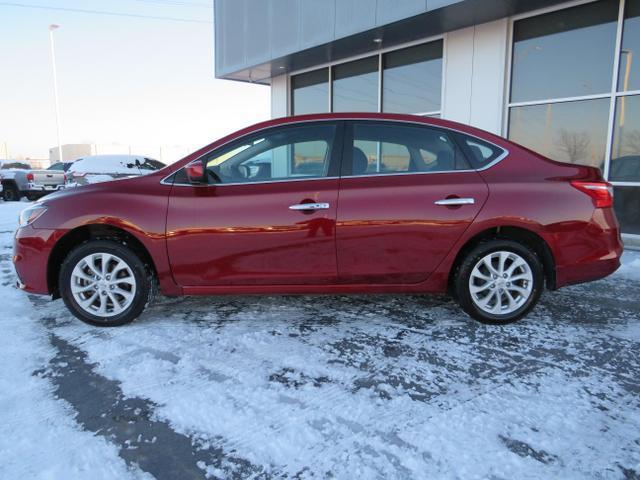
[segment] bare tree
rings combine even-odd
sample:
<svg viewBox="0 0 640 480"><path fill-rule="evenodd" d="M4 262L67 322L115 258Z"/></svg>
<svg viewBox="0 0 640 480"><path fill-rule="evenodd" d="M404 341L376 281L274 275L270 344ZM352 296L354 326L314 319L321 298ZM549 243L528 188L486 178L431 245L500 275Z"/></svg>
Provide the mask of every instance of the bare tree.
<svg viewBox="0 0 640 480"><path fill-rule="evenodd" d="M584 160L587 156L590 143L590 138L586 132L571 132L565 129L560 129L557 144L560 150L566 154L570 162L575 163L579 160Z"/></svg>

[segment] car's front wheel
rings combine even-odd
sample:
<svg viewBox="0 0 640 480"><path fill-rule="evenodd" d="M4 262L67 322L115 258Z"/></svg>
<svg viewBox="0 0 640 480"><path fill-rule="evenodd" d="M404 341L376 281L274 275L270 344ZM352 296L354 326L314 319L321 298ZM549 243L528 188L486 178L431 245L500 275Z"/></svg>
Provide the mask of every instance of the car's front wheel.
<svg viewBox="0 0 640 480"><path fill-rule="evenodd" d="M543 266L536 253L526 245L508 239L494 239L480 244L470 251L457 270L454 287L457 298L462 308L473 318L483 323L496 324L504 324L516 321L524 316L535 306L542 292L544 281Z"/></svg>
<svg viewBox="0 0 640 480"><path fill-rule="evenodd" d="M116 326L128 323L137 318L152 299L154 279L148 268L135 252L115 240L91 240L80 245L71 251L62 264L59 276L59 286L61 297L70 311L78 318L90 324L100 326Z"/></svg>

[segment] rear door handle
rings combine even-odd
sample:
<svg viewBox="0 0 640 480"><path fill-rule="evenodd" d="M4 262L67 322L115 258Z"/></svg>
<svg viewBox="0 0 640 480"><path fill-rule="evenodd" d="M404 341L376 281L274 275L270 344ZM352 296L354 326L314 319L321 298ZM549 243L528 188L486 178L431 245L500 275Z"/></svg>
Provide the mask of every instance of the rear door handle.
<svg viewBox="0 0 640 480"><path fill-rule="evenodd" d="M475 198L447 198L443 199L433 202L437 205L442 206L452 206L467 205L471 205L475 204Z"/></svg>
<svg viewBox="0 0 640 480"><path fill-rule="evenodd" d="M330 203L304 203L302 204L297 204L289 206L290 211L291 210L303 211L308 210L315 210L330 209Z"/></svg>

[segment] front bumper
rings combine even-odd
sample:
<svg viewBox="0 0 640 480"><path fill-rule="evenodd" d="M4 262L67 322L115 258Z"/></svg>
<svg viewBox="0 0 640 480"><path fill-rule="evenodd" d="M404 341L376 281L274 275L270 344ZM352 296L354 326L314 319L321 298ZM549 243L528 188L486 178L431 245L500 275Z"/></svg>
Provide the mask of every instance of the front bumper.
<svg viewBox="0 0 640 480"><path fill-rule="evenodd" d="M18 277L18 286L23 290L35 294L49 294L48 277L47 278L49 256L57 240L61 235L60 231L47 229L36 229L29 225L18 229L15 234L14 241L14 250L13 261L15 270Z"/></svg>

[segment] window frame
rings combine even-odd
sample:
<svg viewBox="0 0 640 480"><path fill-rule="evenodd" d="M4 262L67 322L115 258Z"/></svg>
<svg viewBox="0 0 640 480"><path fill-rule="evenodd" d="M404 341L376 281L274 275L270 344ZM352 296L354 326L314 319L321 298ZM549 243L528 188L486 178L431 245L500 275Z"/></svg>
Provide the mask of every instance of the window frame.
<svg viewBox="0 0 640 480"><path fill-rule="evenodd" d="M541 105L598 99L610 99L609 116L607 123L607 134L603 167L603 177L615 187L633 187L640 188L640 181L610 181L610 174L615 127L616 105L619 98L636 95L640 95L640 90L619 91L618 86L623 32L627 0L619 0L619 7L617 20L613 67L611 74L611 90L602 94L573 97L544 99L528 102L510 102L512 88L513 72L514 23L520 20L587 4L598 0L574 0L563 4L554 5L510 17L508 22L507 49L507 63L505 89L504 94L506 100L504 104L502 130L502 137L509 139L510 116L512 107L535 105ZM623 237L640 238L639 234L622 233Z"/></svg>
<svg viewBox="0 0 640 480"><path fill-rule="evenodd" d="M599 0L576 0L565 4L555 5L511 17L508 26L507 79L505 87L505 96L504 119L502 133L504 138L509 139L509 131L511 111L513 107L521 107L565 103L588 100L603 99L610 99L609 116L607 122L607 135L605 147L605 154L603 164L603 177L609 181L615 186L640 186L640 182L628 182L610 181L610 172L615 124L616 105L618 98L635 95L640 95L640 90L618 91L618 85L623 28L624 24L626 0L619 0L619 6L616 32L613 67L611 74L611 87L609 91L599 94L558 98L550 98L519 102L510 102L513 78L514 25L517 21L588 4Z"/></svg>
<svg viewBox="0 0 640 480"><path fill-rule="evenodd" d="M445 33L385 48L380 48L376 51L371 51L336 61L320 64L309 68L292 71L287 76L287 116L297 115L294 111L294 106L293 97L294 93L293 84L293 78L297 75L327 69L328 92L327 102L328 102L327 112L333 113L333 81L334 77L333 73L334 67L371 57L377 57L378 61L378 66L377 73L378 77L377 108L376 112L380 113L384 113L382 107L383 103L382 99L383 91L383 58L385 54L402 50L408 48L440 41L442 44L442 66L440 100L440 109L427 112L415 112L411 114L415 115L428 117L435 116L442 117L443 107L445 98L447 45L446 35Z"/></svg>
<svg viewBox="0 0 640 480"><path fill-rule="evenodd" d="M464 132L435 125L418 122L385 120L354 119L346 121L343 140L343 147L340 174L340 179L357 178L376 178L392 176L420 175L433 174L451 174L476 172L488 169L498 163L508 155L509 151L502 147L484 139ZM363 124L414 127L426 129L438 132L447 135L471 168L439 171L422 171L374 173L355 175L352 174L354 137L354 128L356 124ZM503 152L486 165L479 168L475 168L476 162L471 160L467 151L460 142L460 136L464 136L480 140L481 142L489 144Z"/></svg>
<svg viewBox="0 0 640 480"><path fill-rule="evenodd" d="M206 152L197 158L163 178L160 183L176 186L181 186L215 188L231 186L250 186L262 184L324 180L339 178L341 155L343 148L345 122L341 120L319 120L321 121L296 122L257 130L233 139ZM292 130L300 128L327 125L334 126L335 128L331 145L329 147L329 163L326 175L317 177L294 177L256 181L220 183L214 183L204 182L200 184L185 183L180 181L176 182L176 178L188 165L198 162L202 164L204 172L206 169L206 164L211 158L238 147L255 139L286 130Z"/></svg>

